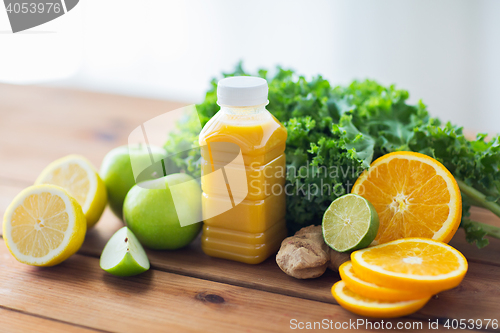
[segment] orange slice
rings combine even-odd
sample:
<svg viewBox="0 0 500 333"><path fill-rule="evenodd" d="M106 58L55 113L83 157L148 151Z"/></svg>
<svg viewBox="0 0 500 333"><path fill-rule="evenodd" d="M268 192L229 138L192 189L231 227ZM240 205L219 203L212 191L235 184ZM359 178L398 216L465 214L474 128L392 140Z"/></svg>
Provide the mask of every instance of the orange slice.
<svg viewBox="0 0 500 333"><path fill-rule="evenodd" d="M385 287L411 291L416 290L423 293L434 294L458 286L463 279L468 269L467 261L461 253L447 244L429 239L419 238L406 238L356 251L351 254L351 260L355 274L361 279Z"/></svg>
<svg viewBox="0 0 500 333"><path fill-rule="evenodd" d="M360 279L353 270L351 260L342 264L339 268L339 272L342 279L350 290L362 296L383 301L399 301L414 300L428 298L432 295L416 290L401 290L379 286L373 283Z"/></svg>
<svg viewBox="0 0 500 333"><path fill-rule="evenodd" d="M333 285L332 290L332 295L341 306L350 311L356 314L369 317L380 318L393 318L408 315L417 311L423 307L428 301L430 297L422 299L406 301L381 301L364 297L350 290L342 280Z"/></svg>
<svg viewBox="0 0 500 333"><path fill-rule="evenodd" d="M413 152L396 152L382 156L371 164L370 168L361 175L353 186L352 192L362 196L372 203L379 216L379 230L373 244L379 244L398 239L410 237L423 237L445 242L449 242L459 227L462 213L461 195L458 185L451 173L440 163L429 156Z"/></svg>

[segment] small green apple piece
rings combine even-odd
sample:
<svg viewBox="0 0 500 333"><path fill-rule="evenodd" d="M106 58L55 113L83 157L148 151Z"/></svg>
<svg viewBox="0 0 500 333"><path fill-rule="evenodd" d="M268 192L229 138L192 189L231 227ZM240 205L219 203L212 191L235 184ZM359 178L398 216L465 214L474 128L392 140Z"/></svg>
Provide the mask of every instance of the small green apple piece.
<svg viewBox="0 0 500 333"><path fill-rule="evenodd" d="M133 276L147 271L150 267L150 263L144 249L136 237L129 228L123 227L116 232L110 239L103 250L100 260L100 265L103 270L117 276Z"/></svg>

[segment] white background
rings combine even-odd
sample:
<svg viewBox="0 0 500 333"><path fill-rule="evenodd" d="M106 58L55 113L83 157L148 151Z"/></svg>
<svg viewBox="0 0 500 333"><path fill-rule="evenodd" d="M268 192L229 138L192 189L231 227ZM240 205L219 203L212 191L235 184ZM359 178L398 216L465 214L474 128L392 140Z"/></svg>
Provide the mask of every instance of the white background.
<svg viewBox="0 0 500 333"><path fill-rule="evenodd" d="M472 131L500 132L500 0L402 0L272 1L268 0L240 1L221 0L215 1L117 0L80 0L79 4L67 14L53 21L22 33L12 35L5 10L0 6L0 82L21 84L38 83L189 102L200 102L211 78L223 71L230 71L241 58L248 70L281 64L309 77L319 73L335 84L345 84L354 79L373 78L384 84L394 84L410 91L412 102L422 98L433 115L463 126Z"/></svg>

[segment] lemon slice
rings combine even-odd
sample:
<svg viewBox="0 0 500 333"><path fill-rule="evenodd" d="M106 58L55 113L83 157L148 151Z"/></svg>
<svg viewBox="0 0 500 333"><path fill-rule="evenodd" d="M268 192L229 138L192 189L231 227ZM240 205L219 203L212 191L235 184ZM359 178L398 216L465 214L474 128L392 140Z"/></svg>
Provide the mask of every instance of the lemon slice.
<svg viewBox="0 0 500 333"><path fill-rule="evenodd" d="M98 221L107 203L107 195L105 185L95 169L88 160L81 156L77 155L70 155L53 162L44 169L34 184L51 184L59 186L68 191L70 195L74 197L81 206L87 220L87 228L93 227Z"/></svg>
<svg viewBox="0 0 500 333"><path fill-rule="evenodd" d="M372 282L381 286L405 290L416 290L430 294L434 294L458 286L463 279L468 269L467 261L461 253L447 244L429 239L419 238L406 238L356 251L351 254L351 260L355 274L363 280Z"/></svg>
<svg viewBox="0 0 500 333"><path fill-rule="evenodd" d="M401 290L379 286L373 283L362 280L355 274L352 268L352 263L349 261L342 264L339 268L339 273L342 279L348 288L354 292L365 297L385 301L401 301L421 299L430 297L431 295L414 290L409 291L407 290Z"/></svg>
<svg viewBox="0 0 500 333"><path fill-rule="evenodd" d="M357 294L352 291L345 285L344 281L339 281L333 285L331 292L333 296L340 305L346 309L356 314L369 317L380 318L393 318L408 315L417 311L423 307L431 297L417 300L403 301L381 301L364 297Z"/></svg>
<svg viewBox="0 0 500 333"><path fill-rule="evenodd" d="M36 266L52 266L60 263L68 258L80 248L85 238L87 224L80 205L62 188L51 185L36 185L28 188L19 193L8 207L4 216L3 231L3 237L9 250L16 259L23 263Z"/></svg>

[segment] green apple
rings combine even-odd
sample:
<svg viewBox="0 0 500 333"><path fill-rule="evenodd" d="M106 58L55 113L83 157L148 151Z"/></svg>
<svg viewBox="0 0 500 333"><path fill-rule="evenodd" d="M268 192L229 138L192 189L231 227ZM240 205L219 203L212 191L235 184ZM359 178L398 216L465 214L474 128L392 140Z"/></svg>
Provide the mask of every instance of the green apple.
<svg viewBox="0 0 500 333"><path fill-rule="evenodd" d="M106 186L108 197L109 205L114 214L121 219L123 219L123 205L125 197L128 192L136 183L132 167L131 156L134 158L134 165L148 166L151 165L151 155L146 145L136 145L132 146L124 145L116 148L110 151L105 157L101 166L100 175ZM155 146L150 146L154 161L158 161L166 156L166 151L162 148ZM164 175L162 171L156 178ZM152 179L156 175L151 175Z"/></svg>
<svg viewBox="0 0 500 333"><path fill-rule="evenodd" d="M116 232L110 239L105 246L100 259L100 265L102 269L114 275L121 276L133 276L147 271L150 267L150 263L144 249L136 237L129 228L123 227Z"/></svg>
<svg viewBox="0 0 500 333"><path fill-rule="evenodd" d="M128 192L123 206L125 223L134 233L143 245L149 248L160 250L181 248L189 244L200 232L202 225L201 208L201 199L202 193L199 185L190 175L177 173L162 178L137 184ZM189 220L191 224L182 226L179 216L184 220ZM175 192L175 200L171 194Z"/></svg>

